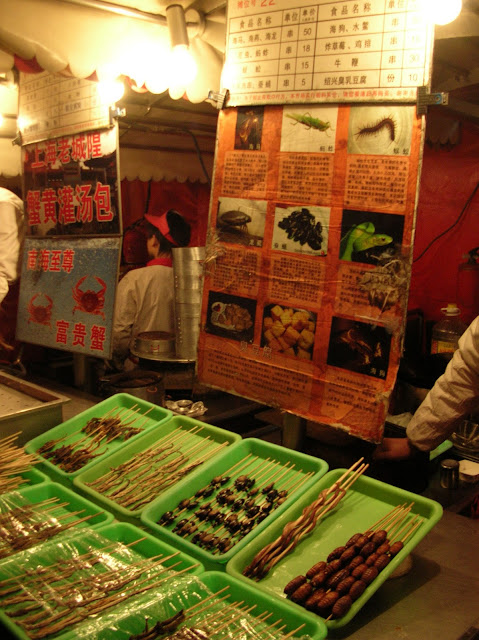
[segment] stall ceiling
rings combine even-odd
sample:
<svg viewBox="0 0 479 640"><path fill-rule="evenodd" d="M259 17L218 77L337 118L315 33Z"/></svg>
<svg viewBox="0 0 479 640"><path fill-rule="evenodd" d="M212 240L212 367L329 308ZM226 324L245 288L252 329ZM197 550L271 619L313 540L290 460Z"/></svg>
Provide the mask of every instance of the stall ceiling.
<svg viewBox="0 0 479 640"><path fill-rule="evenodd" d="M127 176L133 178L138 164L137 157L146 151L150 152L149 164L143 172L143 179L149 179L148 175L170 179L175 178L208 181L212 174L218 112L214 105L206 101L192 102L184 98L173 100L167 91L162 94L142 93L129 88L119 104L125 114L119 118L120 146L128 155L123 165ZM449 25L436 27L432 71L432 90L448 93L448 107L431 107L430 112L460 116L479 124L479 0L463 0L463 9L459 18ZM125 10L128 16L139 21L160 22L164 25L166 8L172 0L49 0L54 4L64 8L69 4L104 13ZM216 39L214 43L215 50L221 57L226 38L226 19L227 3L223 0L174 0L187 9L195 9L201 13L210 27L202 36L204 40L208 33L213 33ZM170 168L165 160L170 156L175 159ZM0 4L8 3L12 0L0 0ZM156 169L161 166L163 173Z"/></svg>
<svg viewBox="0 0 479 640"><path fill-rule="evenodd" d="M185 100L172 100L167 95L136 94L130 90L122 102L127 114L121 121L120 127L123 145L138 145L142 147L158 147L190 150L193 143L206 154L214 154L217 110L207 102L194 105ZM479 0L463 0L462 14L452 24L436 27L432 71L432 91L448 93L448 106L434 109L456 114L479 123ZM201 0L191 3L186 0L178 0L186 10L192 7L224 24L226 34L226 3L218 0ZM165 0L114 0L112 4L143 12L163 14L169 2Z"/></svg>

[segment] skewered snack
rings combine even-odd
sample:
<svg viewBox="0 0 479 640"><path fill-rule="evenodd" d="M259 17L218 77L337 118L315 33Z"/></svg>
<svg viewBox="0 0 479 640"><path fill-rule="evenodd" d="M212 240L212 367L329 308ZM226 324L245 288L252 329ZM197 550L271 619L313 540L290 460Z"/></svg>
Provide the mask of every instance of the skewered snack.
<svg viewBox="0 0 479 640"><path fill-rule="evenodd" d="M385 516L373 527L364 533L357 533L348 540L344 546L338 546L329 553L326 560L317 562L303 575L297 577L290 581L284 591L289 599L328 619L342 617L349 611L354 601L358 599L397 553L404 547L404 542L421 523L417 516L409 521L405 521L412 507L412 503L409 507L399 506ZM308 594L306 600L302 595Z"/></svg>
<svg viewBox="0 0 479 640"><path fill-rule="evenodd" d="M20 434L19 432L0 439L0 494L14 491L20 487L25 481L21 474L29 470L32 466L38 462L38 458L34 455L25 453L25 451L14 443Z"/></svg>
<svg viewBox="0 0 479 640"><path fill-rule="evenodd" d="M331 487L322 491L316 500L303 509L301 516L294 521L289 522L284 528L282 534L274 541L268 545L257 554L252 561L243 571L243 575L258 581L266 576L270 569L288 553L294 549L303 536L308 535L315 527L319 519L336 506L344 496L347 490L367 468L368 464L362 464L363 457L345 472L341 478ZM340 568L340 560L336 559L339 564L335 570Z"/></svg>
<svg viewBox="0 0 479 640"><path fill-rule="evenodd" d="M107 452L109 443L116 439L125 441L142 431L143 427L147 420L143 419L138 423L139 418L145 418L154 407L150 407L144 414L137 415L136 404L131 408L113 409L104 416L91 418L81 429L74 433L66 435L60 438L48 441L38 448L37 453L45 458L65 472L71 473L79 470L95 458ZM82 433L86 435L66 444L59 444L70 438ZM126 422L120 416L125 413Z"/></svg>
<svg viewBox="0 0 479 640"><path fill-rule="evenodd" d="M147 448L133 455L129 460L112 467L108 471L87 484L95 490L126 509L137 510L216 454L224 447L228 446L228 442L218 443L208 437L199 442L197 437L204 427L196 426L189 430L179 429L164 436ZM216 490L208 485L199 495L181 501L181 510L193 511L199 507L201 501L211 495ZM166 526L174 523L177 515L170 511L163 514L161 524Z"/></svg>
<svg viewBox="0 0 479 640"><path fill-rule="evenodd" d="M294 469L290 461L283 465L278 461L269 459L265 460L250 454L228 470L228 476L216 476L206 485L195 492L196 499L182 498L175 508L162 514L156 522L163 526L170 527L173 532L189 538L192 543L214 553L225 553L245 535L251 531L274 510L278 508L288 496L298 490L311 477L312 473ZM189 518L176 520L186 512L190 513ZM201 502L204 497L210 498L207 502ZM195 528L190 528L193 523Z"/></svg>
<svg viewBox="0 0 479 640"><path fill-rule="evenodd" d="M37 547L27 571L25 565L20 565L17 570L11 563L9 571L16 573L14 581L11 576L1 581L0 604L5 615L21 628L25 635L35 640L39 640L66 631L89 618L95 618L112 607L153 589L157 589L172 579L193 569L198 565L191 565L178 571L177 566L183 562L174 560L180 553L135 559L127 549L141 540L125 545L109 541L100 548L96 548L98 537L93 533L92 544L87 534L85 539L45 548ZM181 622L181 614L169 620L166 628L174 630L175 624Z"/></svg>
<svg viewBox="0 0 479 640"><path fill-rule="evenodd" d="M54 497L34 504L29 503L20 493L11 493L4 499L0 499L0 558L6 558L19 551L28 549L98 515L94 514L80 518L75 517L82 512L78 511L59 512L56 510L65 508L69 503L60 503L58 498Z"/></svg>
<svg viewBox="0 0 479 640"><path fill-rule="evenodd" d="M249 615L256 607L256 603L252 606L245 605L241 602L227 603L229 596L217 597L230 587L226 586L222 589L166 620L157 622L150 628L146 618L144 631L139 634L130 636L128 640L156 640L162 636L167 640L219 640L236 635L241 628L241 637L253 640L267 637L280 640L288 640L304 628L304 624L284 634L285 624L278 628L276 627L282 620L271 623L272 612L265 612L256 616L252 614L252 619L248 620Z"/></svg>

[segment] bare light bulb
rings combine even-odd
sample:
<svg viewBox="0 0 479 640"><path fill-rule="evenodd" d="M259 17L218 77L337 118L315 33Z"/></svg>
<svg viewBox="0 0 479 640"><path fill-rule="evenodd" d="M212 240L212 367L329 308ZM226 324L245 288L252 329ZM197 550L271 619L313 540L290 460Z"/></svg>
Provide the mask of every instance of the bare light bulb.
<svg viewBox="0 0 479 640"><path fill-rule="evenodd" d="M462 9L462 0L421 0L422 12L425 17L425 20L436 25L444 25L454 21L459 15Z"/></svg>
<svg viewBox="0 0 479 640"><path fill-rule="evenodd" d="M116 80L105 80L98 83L98 94L100 98L101 103L110 105L115 103L123 97L124 91L124 85L122 81Z"/></svg>
<svg viewBox="0 0 479 640"><path fill-rule="evenodd" d="M180 44L173 47L171 54L170 63L171 77L170 84L187 86L195 79L197 72L197 65L187 45Z"/></svg>

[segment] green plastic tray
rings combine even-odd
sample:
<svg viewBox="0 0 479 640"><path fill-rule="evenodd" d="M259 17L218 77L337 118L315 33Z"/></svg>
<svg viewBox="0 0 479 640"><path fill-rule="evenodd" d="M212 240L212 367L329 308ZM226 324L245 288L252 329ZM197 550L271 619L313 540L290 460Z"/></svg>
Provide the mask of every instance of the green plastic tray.
<svg viewBox="0 0 479 640"><path fill-rule="evenodd" d="M156 558L161 555L168 556L177 553L175 557L165 560L164 567L174 566L175 571L186 571L187 575L197 576L203 573L204 569L198 561L175 549L166 543L128 523L111 523L99 526L94 530L86 530L83 534L69 538L67 547L61 542L51 541L43 545L21 553L13 558L0 561L0 580L16 575L21 575L27 567L36 570L38 566L45 566L55 553L61 554L55 550L67 549L73 554L84 553L86 546L99 549L104 547L108 540L128 545L132 551L146 559L151 558ZM6 613L6 607L2 606L3 598L0 596L0 622L13 636L22 640L30 640L30 636ZM80 635L73 627L67 631L54 636L60 640L72 640L86 635ZM114 620L116 616L124 617L125 605L115 609L107 610L102 614ZM104 638L115 638L120 637L105 630ZM140 596L140 602L147 602L148 596Z"/></svg>
<svg viewBox="0 0 479 640"><path fill-rule="evenodd" d="M327 472L328 466L324 460L254 438L247 438L233 446L210 464L206 465L187 482L181 481L175 489L160 497L147 507L141 515L142 522L163 539L201 560L207 570L224 570L227 562L242 548L253 540L255 536L277 518L290 504L296 500L298 495L305 491ZM232 478L237 478L237 474L248 473L248 469L241 471L242 461L246 461L248 456L259 459L259 475L266 467L268 460L278 461L279 475L286 471L282 481L287 483L292 474L296 477L305 478L307 474L312 474L299 488L291 493L283 504L273 511L260 523L235 544L228 552L216 553L206 550L175 533L171 530L175 525L167 527L156 523L164 513L173 510L181 500L192 497L198 490L206 486L216 476L226 474L237 464L238 472L232 471ZM271 482L271 477L278 476L276 468L261 479L261 483L265 484ZM180 517L187 517L191 514L187 512ZM209 528L207 524L200 528Z"/></svg>
<svg viewBox="0 0 479 640"><path fill-rule="evenodd" d="M50 481L50 479L47 475L36 468L32 467L24 472L20 474L26 482L20 486L23 488L27 486L31 486L43 483L44 482Z"/></svg>
<svg viewBox="0 0 479 640"><path fill-rule="evenodd" d="M286 524L297 519L301 514L304 508L316 499L322 490L333 485L346 470L336 469L328 473L289 508L280 515L270 527L259 535L229 561L226 569L227 573L283 600L286 598L283 589L290 580L299 575L304 575L306 571L318 561L325 560L330 552L337 547L345 544L353 534L365 531L397 506L414 502L411 514L417 514L423 518L423 522L407 540L403 548L354 603L348 613L340 619L325 622L329 628L340 628L349 622L382 584L410 553L419 542L441 518L443 510L440 504L434 501L362 475L352 486L334 510L321 519L310 535L303 538L292 552L282 558L269 572L266 577L259 581L254 581L242 575L243 570L249 565L258 552L281 535ZM304 609L299 605L291 603L295 608Z"/></svg>
<svg viewBox="0 0 479 640"><path fill-rule="evenodd" d="M268 620L268 624L273 624L280 618L281 626L286 623L286 627L282 632L283 636L305 624L295 636L309 635L313 640L321 640L327 637L327 627L322 619L309 613L305 610L300 611L288 601L278 599L258 590L254 585L249 585L224 572L208 571L200 576L200 579L214 594L227 586L228 590L224 592L230 594L230 601L244 602L245 605L255 605L254 616L258 617L264 613L274 613Z"/></svg>
<svg viewBox="0 0 479 640"><path fill-rule="evenodd" d="M131 437L127 442L130 443L140 438L164 422L171 418L173 412L138 398L126 393L120 393L112 396L29 441L24 447L26 452L32 454L37 454L39 458L38 468L52 479L65 485L71 487L74 478L118 449L126 443L122 440L116 439L107 444L101 444L100 449L102 454L90 461L79 470L72 472L66 472L36 451L49 441L67 436L59 445L65 445L78 440L85 435L78 433L90 419L103 417L110 411L122 409L133 409L138 417L137 426L141 427L141 432ZM88 435L82 446L87 446L91 440ZM148 415L144 418L140 417L148 411Z"/></svg>
<svg viewBox="0 0 479 640"><path fill-rule="evenodd" d="M175 416L165 422L158 428L133 442L125 444L121 449L94 465L74 479L74 487L93 501L112 512L118 519L130 522L134 524L139 524L140 516L146 505L137 509L124 507L114 500L87 485L100 477L111 469L122 463L130 460L137 454L143 452L169 434L181 431L191 432L199 427L200 431L192 434L187 438L189 443L205 444L208 437L208 446L215 447L222 444L228 449L232 444L241 440L241 436L232 432L201 422L193 418L181 416ZM193 454L188 462L194 462L201 452L200 448L198 452ZM186 478L187 482L198 471L194 470ZM174 487L165 489L164 494L169 493ZM150 502L158 496L152 493ZM216 456L222 455L219 451ZM202 465L196 469L202 469Z"/></svg>
<svg viewBox="0 0 479 640"><path fill-rule="evenodd" d="M181 560L181 563L174 568L179 571L191 567L189 573L197 575L204 573L204 567L198 560L173 547L164 541L160 540L148 532L130 523L120 522L112 522L97 527L97 532L110 540L125 544L130 544L137 540L141 540L132 547L135 551L146 558L157 556L158 554L170 555L174 553L179 553L176 557L166 562L164 566L168 566Z"/></svg>
<svg viewBox="0 0 479 640"><path fill-rule="evenodd" d="M18 486L18 490L50 481L50 478L45 474L34 467L30 467L29 469L17 475L22 478L22 483Z"/></svg>
<svg viewBox="0 0 479 640"><path fill-rule="evenodd" d="M93 516L85 521L74 526L67 530L49 538L46 542L57 538L58 535L65 536L73 536L81 529L89 528L93 529L106 524L113 520L113 515L103 509L99 509L96 505L60 484L48 481L30 487L26 487L10 494L4 494L1 499L8 499L11 495L14 500L17 493L21 496L29 503L33 505L37 504L49 499L56 498L56 503L65 505L49 511L50 516L60 518L65 522L70 522L90 516ZM81 512L74 515L73 512ZM69 517L66 517L68 514L73 514ZM17 555L14 551L11 555Z"/></svg>

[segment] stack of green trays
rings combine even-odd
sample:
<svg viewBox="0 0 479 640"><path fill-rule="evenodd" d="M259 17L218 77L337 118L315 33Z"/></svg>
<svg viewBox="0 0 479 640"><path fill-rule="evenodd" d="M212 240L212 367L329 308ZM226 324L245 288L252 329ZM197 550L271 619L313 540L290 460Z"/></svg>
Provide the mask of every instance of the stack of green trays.
<svg viewBox="0 0 479 640"><path fill-rule="evenodd" d="M225 570L226 564L238 551L251 543L260 532L271 524L288 506L297 501L304 491L315 485L328 469L327 463L321 459L254 438L247 438L231 447L220 456L206 465L188 479L153 502L141 513L141 521L158 536L200 560L208 570ZM236 491L235 483L242 474L255 479L255 487L258 491L254 500L256 504L264 505L267 501L263 489L272 484L274 490L287 490L286 501L271 510L259 523L256 519L252 529L248 531L244 529L231 538L232 544L230 548L225 550L216 548L208 549L193 541L195 534L202 531L216 533L221 537L229 533L218 521L213 525L209 521L196 518L194 509L186 508L182 510L177 507L181 501L194 498L195 493L210 485L213 479L221 476L229 478L228 482L220 486L209 496L201 500L198 506L207 502L224 513L236 513L242 523L248 516L245 508L234 511L235 507L219 506L217 496L221 490L231 488L239 499L249 499L245 491ZM183 518L190 520L199 530L185 537L173 530ZM165 523L161 516L168 512L172 512L175 519L170 523Z"/></svg>
<svg viewBox="0 0 479 640"><path fill-rule="evenodd" d="M45 518L44 522L51 526L51 536L31 546L41 545L60 536L77 536L80 529L94 529L113 521L113 515L103 509L99 508L88 500L62 485L49 481L49 480L8 494L3 494L0 498L1 507L0 511L9 512L17 506L26 508L32 505L34 513L30 514L27 509L19 518L19 524L14 525L19 527L18 537L28 539L29 532L35 536L36 524ZM54 528L58 524L63 527L55 533ZM8 555L16 555L17 551L12 550ZM8 547L2 548L2 554L5 554ZM7 529L3 528L5 536Z"/></svg>
<svg viewBox="0 0 479 640"><path fill-rule="evenodd" d="M0 593L0 622L13 636L22 640L30 640L30 635L20 623L24 615L65 611L60 604L61 597L49 602L50 584L53 590L62 585L71 585L73 598L82 578L88 580L100 575L99 567L103 566L103 572L146 562L146 566L138 572L133 595L125 597L132 582L127 581L121 589L116 591L119 598L118 603L78 622L73 621L55 634L49 634L60 640L72 640L76 638L106 638L130 637L113 633L107 628L127 616L141 620L144 626L144 611L150 603L175 590L182 579L202 574L204 569L200 563L162 541L130 524L124 523L111 523L86 530L82 534L60 541L53 541L18 554L14 557L0 561L0 582L9 587ZM155 563L165 569L153 590L143 589L148 569ZM27 605L36 602L41 606L26 608L25 614L18 617L11 615L19 608L17 603L8 601L13 596L17 596L23 591L27 597ZM49 587L42 591L39 585L45 570L54 565L57 579L45 578L44 582ZM73 561L78 568L75 573L60 575ZM67 620L75 611L70 602ZM103 579L100 585L107 590L107 580ZM107 593L99 595L98 602L107 597ZM33 623L33 628L43 616L39 615ZM82 616L85 609L78 605ZM59 614L57 622L61 623L63 619ZM104 632L99 630L105 625Z"/></svg>
<svg viewBox="0 0 479 640"><path fill-rule="evenodd" d="M45 447L52 441L59 441L53 449L79 442L78 448L86 448L94 445L93 439L81 431L90 420L118 415L123 422L129 422L131 427L138 428L139 433L129 438L126 442L130 443L142 437L172 417L172 412L126 393L120 393L114 395L31 440L23 447L27 453L37 455L39 459L38 469L46 474L53 480L61 483L68 487L72 486L74 478L98 462L124 446L125 442L122 438L116 438L108 442L103 441L95 451L92 459L79 469L74 471L65 471L58 465L53 463L40 451L41 447Z"/></svg>
<svg viewBox="0 0 479 640"><path fill-rule="evenodd" d="M241 440L241 436L234 433L185 416L176 416L164 422L158 428L144 436L124 445L121 449L86 470L74 479L75 488L94 502L111 511L118 519L139 525L141 514L148 504L161 495L170 493L176 486L175 476L171 471L161 472L170 461L183 459L178 471L200 462L206 457L210 462L221 456L235 443ZM116 476L114 488L101 489L102 485L97 483L105 476L117 468L122 469ZM184 477L187 483L207 463L203 462ZM143 465L139 470L129 473L124 466L136 462ZM120 495L123 489L131 492L126 497L132 504L124 504L124 498ZM161 481L167 483L155 489L155 481ZM155 459L152 453L155 449L161 451ZM117 495L111 494L118 489Z"/></svg>
<svg viewBox="0 0 479 640"><path fill-rule="evenodd" d="M304 575L315 564L326 559L333 550L344 545L355 534L372 528L398 506L413 505L404 522L413 524L417 520L420 524L406 540L402 549L367 587L360 597L354 601L347 614L337 619L326 620L327 627L334 629L346 625L405 559L419 542L442 517L442 508L439 503L363 475L348 489L346 494L334 509L318 520L312 531L301 539L292 551L283 556L261 580L254 580L245 576L244 572L259 552L281 536L285 526L301 517L304 509L317 499L321 491L333 486L347 470L337 469L328 473L313 487L308 490L275 520L273 524L259 535L230 560L226 568L227 573L279 599L285 599L284 587L297 576ZM292 606L304 610L302 606L291 601Z"/></svg>

